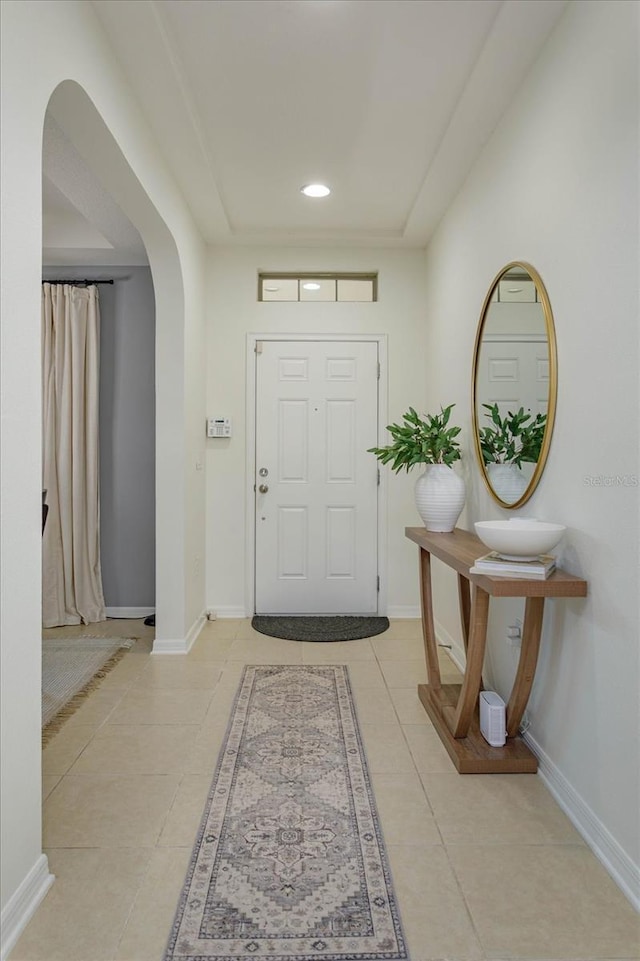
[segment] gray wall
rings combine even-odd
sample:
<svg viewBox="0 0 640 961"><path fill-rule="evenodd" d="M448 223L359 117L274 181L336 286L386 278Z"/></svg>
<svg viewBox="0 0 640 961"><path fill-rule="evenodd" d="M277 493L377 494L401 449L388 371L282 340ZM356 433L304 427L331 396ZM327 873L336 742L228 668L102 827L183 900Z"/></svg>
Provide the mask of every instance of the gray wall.
<svg viewBox="0 0 640 961"><path fill-rule="evenodd" d="M101 502L101 555L104 595L107 608L155 608L155 302L151 273L148 267L85 267L43 267L43 279L115 278L116 284L99 286L101 320L100 355L100 458Z"/></svg>

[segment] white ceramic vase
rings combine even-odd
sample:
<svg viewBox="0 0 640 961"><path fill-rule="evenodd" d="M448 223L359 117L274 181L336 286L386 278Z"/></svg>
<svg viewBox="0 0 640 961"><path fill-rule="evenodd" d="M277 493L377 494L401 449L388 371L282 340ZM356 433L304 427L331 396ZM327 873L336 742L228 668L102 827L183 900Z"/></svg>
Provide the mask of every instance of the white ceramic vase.
<svg viewBox="0 0 640 961"><path fill-rule="evenodd" d="M502 501L508 504L516 503L527 488L527 480L520 467L514 464L487 464L487 471L493 490Z"/></svg>
<svg viewBox="0 0 640 961"><path fill-rule="evenodd" d="M415 487L415 499L417 509L427 530L434 532L452 532L465 503L465 482L452 468L445 465L426 465L425 472L418 477Z"/></svg>

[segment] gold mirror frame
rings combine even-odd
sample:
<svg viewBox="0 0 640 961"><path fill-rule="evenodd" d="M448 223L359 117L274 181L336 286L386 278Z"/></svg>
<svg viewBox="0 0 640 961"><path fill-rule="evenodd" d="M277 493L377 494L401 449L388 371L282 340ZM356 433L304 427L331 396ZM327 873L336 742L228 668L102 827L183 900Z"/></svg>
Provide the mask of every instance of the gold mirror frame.
<svg viewBox="0 0 640 961"><path fill-rule="evenodd" d="M484 482L490 494L501 507L508 509L517 509L526 503L535 491L543 472L549 452L554 425L557 395L557 351L554 321L550 301L544 284L539 274L529 263L522 261L512 261L500 270L494 279L485 298L482 308L475 341L473 362L472 401L473 434L476 454ZM539 458L529 483L523 494L513 503L506 502L498 495L491 484L481 451L478 416L478 368L484 330L489 310L496 287L508 272L518 268L529 275L535 286L538 298L543 310L548 347L549 371L549 389L547 419Z"/></svg>

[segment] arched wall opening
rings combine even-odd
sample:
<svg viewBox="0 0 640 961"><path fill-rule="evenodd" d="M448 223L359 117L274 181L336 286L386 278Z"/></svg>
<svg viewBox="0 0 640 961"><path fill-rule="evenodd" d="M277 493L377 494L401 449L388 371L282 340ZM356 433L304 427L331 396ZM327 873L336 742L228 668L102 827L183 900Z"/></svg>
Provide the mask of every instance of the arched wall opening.
<svg viewBox="0 0 640 961"><path fill-rule="evenodd" d="M156 305L156 562L156 636L160 639L183 638L185 630L184 596L180 597L175 587L184 583L184 570L180 570L181 551L175 546L184 542L184 530L180 528L181 508L184 501L183 445L184 418L184 288L179 256L174 238L141 184L94 104L79 84L69 80L58 85L49 101L48 110L103 186L138 230L146 247L153 281Z"/></svg>
<svg viewBox="0 0 640 961"><path fill-rule="evenodd" d="M147 249L156 303L156 417L155 424L156 446L156 621L158 638L174 638L184 636L184 613L180 619L180 598L170 595L181 582L181 573L174 568L181 552L175 550L176 537L180 537L180 531L169 531L166 518L180 519L176 506L182 503L181 474L166 464L167 451L175 451L181 442L184 422L180 415L184 405L183 380L176 374L185 367L177 364L183 353L181 316L184 312L184 292L179 257L174 239L132 170L117 143L90 99L79 84L67 79L57 87L50 98L47 110L81 155L87 166L138 230ZM169 584L167 576L174 567Z"/></svg>
<svg viewBox="0 0 640 961"><path fill-rule="evenodd" d="M204 498L187 469L197 442L195 411L204 413L203 388L185 382L185 357L200 354L204 289L204 246L190 215L103 36L90 5L50 3L40 7L34 20L32 4L10 3L3 7L1 147L2 257L0 380L3 425L0 434L0 509L1 515L0 682L2 902L0 957L5 958L53 880L42 847L40 693L41 667L41 433L40 286L42 262L42 144L44 120L48 108L107 190L137 228L147 249L156 295L156 583L157 636L180 645L203 607L203 590L195 577L186 578L187 559L202 548L197 538L203 524Z"/></svg>

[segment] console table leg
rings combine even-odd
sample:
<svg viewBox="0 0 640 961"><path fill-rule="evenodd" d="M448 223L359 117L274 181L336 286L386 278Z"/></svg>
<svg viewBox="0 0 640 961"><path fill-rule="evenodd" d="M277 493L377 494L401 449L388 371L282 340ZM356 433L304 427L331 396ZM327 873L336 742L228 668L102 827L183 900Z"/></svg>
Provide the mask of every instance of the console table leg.
<svg viewBox="0 0 640 961"><path fill-rule="evenodd" d="M535 673L540 643L543 617L544 603L544 597L528 597L526 601L520 656L516 676L506 712L506 728L508 738L517 736L524 711L528 702Z"/></svg>
<svg viewBox="0 0 640 961"><path fill-rule="evenodd" d="M470 596L470 583L468 579L461 574L457 574L458 586L458 593L462 632L465 651L466 652L468 648L470 624L471 601Z"/></svg>
<svg viewBox="0 0 640 961"><path fill-rule="evenodd" d="M430 554L421 548L419 553L422 624L428 680L430 688L435 691L441 689L441 681L433 616Z"/></svg>
<svg viewBox="0 0 640 961"><path fill-rule="evenodd" d="M477 702L482 680L482 673L486 642L487 627L489 604L489 594L474 584L470 620L469 644L467 654L466 668L457 706L452 732L455 738L466 738Z"/></svg>

